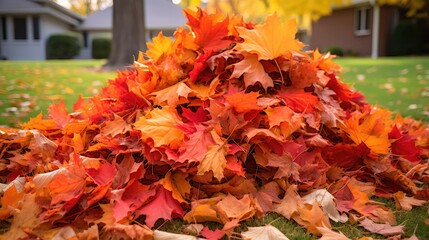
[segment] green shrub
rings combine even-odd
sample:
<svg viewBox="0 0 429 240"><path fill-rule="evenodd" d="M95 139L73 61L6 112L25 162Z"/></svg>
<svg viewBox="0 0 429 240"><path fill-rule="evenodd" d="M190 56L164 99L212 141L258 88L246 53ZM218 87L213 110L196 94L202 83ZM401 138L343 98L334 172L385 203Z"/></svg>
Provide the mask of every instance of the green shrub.
<svg viewBox="0 0 429 240"><path fill-rule="evenodd" d="M326 48L324 52L330 52L332 54L339 56L344 56L344 52L340 47L336 46L333 46Z"/></svg>
<svg viewBox="0 0 429 240"><path fill-rule="evenodd" d="M65 34L53 34L48 38L47 45L47 58L50 59L70 59L78 55L81 47L79 41L78 37L73 36Z"/></svg>
<svg viewBox="0 0 429 240"><path fill-rule="evenodd" d="M108 58L110 53L111 47L111 39L105 38L94 38L92 41L92 58L97 59Z"/></svg>
<svg viewBox="0 0 429 240"><path fill-rule="evenodd" d="M388 54L394 56L401 55L405 55L417 53L419 48L419 31L417 25L411 21L405 21L407 20L399 22L399 23L394 30L388 50Z"/></svg>

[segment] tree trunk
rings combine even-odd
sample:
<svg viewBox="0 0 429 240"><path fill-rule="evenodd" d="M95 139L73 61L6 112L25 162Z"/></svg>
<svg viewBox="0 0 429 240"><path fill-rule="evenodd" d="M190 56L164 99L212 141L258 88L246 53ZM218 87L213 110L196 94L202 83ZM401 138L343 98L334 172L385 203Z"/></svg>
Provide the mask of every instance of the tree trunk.
<svg viewBox="0 0 429 240"><path fill-rule="evenodd" d="M146 40L145 36L146 30L145 25L144 0L113 0L113 28L111 52L107 63L103 68L114 69L122 69L131 65L138 56L138 52L146 50Z"/></svg>

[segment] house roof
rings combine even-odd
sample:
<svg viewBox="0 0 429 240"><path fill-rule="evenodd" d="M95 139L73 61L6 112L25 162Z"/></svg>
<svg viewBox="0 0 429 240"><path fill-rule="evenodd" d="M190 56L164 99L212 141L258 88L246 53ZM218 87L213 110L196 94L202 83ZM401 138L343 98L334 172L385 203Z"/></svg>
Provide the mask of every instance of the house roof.
<svg viewBox="0 0 429 240"><path fill-rule="evenodd" d="M57 18L70 24L74 26L78 25L83 21L83 17L65 8L50 0L0 0L0 14L47 14Z"/></svg>
<svg viewBox="0 0 429 240"><path fill-rule="evenodd" d="M187 21L182 11L181 7L172 3L171 0L145 0L145 21L147 30L154 29L175 29L179 26L183 26ZM107 8L96 12L87 16L83 23L77 29L84 30L111 30L112 28L113 10L111 6Z"/></svg>

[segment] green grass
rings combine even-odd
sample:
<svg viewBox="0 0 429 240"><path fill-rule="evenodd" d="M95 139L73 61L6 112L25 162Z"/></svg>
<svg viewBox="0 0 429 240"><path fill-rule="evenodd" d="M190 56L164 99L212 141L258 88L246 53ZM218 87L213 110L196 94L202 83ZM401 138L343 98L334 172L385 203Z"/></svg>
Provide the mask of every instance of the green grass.
<svg viewBox="0 0 429 240"><path fill-rule="evenodd" d="M247 230L247 227L263 226L269 224L270 224L277 228L287 236L290 240L314 240L319 238L310 234L309 234L305 228L296 224L293 220L289 220L276 213L270 213L266 216L259 219L253 218L242 222L240 226L235 228L234 232L239 233ZM393 210L398 224L401 224L405 226L405 232L404 237L410 237L414 234L420 239L429 239L429 227L424 223L425 219L429 217L427 213L428 207L416 207L409 211L395 210L394 200L388 199L384 199L378 198L377 201L381 201L388 207ZM345 223L334 223L331 221L333 230L340 232L352 239L356 239L363 236L371 237L375 239L384 239L384 237L380 235L370 233L362 227L357 224ZM172 220L163 223L159 228L160 230L182 234L188 234L184 230L185 223L180 220ZM222 228L222 225L215 223L204 223L211 229Z"/></svg>
<svg viewBox="0 0 429 240"><path fill-rule="evenodd" d="M343 67L343 76L340 78L345 82L354 86L355 89L360 91L365 95L368 102L384 107L396 112L400 112L404 116L409 116L429 123L429 56L424 57L395 57L374 59L366 58L339 58L334 61Z"/></svg>
<svg viewBox="0 0 429 240"><path fill-rule="evenodd" d="M31 117L37 116L40 112L47 113L48 106L53 102L57 102L61 99L64 100L69 110L71 110L79 95L88 98L99 92L103 86L107 85L107 80L115 77L115 72L105 72L99 71L99 67L104 63L102 60L58 60L54 61L0 61L0 125L16 126L21 122L26 122Z"/></svg>

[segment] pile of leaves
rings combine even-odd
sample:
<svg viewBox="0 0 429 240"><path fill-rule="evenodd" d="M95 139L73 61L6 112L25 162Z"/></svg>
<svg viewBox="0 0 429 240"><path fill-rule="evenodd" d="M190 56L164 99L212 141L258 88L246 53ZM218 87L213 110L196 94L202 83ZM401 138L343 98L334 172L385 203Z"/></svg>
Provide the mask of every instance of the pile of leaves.
<svg viewBox="0 0 429 240"><path fill-rule="evenodd" d="M235 235L234 229L241 221L275 212L302 225L312 234L337 239L347 239L343 234L331 231L331 223L351 221L382 235L403 235L403 226L397 226L392 211L381 204L370 200L373 195L394 198L400 208L409 210L412 206L428 203L429 191L421 186L429 182L429 128L420 122L401 117L366 103L362 95L339 80L340 67L331 61L332 56L314 51L302 51L303 44L294 38L298 28L294 21L282 22L277 15L270 15L261 26L245 22L239 17L225 17L219 13L210 14L199 9L185 11L190 31L178 28L172 39L159 34L140 56L132 68L121 72L101 92L86 101L81 98L75 103L73 112L69 113L62 102L49 106L49 117L39 116L22 125L22 129L2 128L0 132L1 221L10 223L2 239L42 238L83 239L167 239L179 236L155 230L164 221L174 218L182 218L197 235L212 239ZM258 234L272 235L272 239L282 239L270 225L242 233L241 237L254 238ZM213 230L198 223L215 222L222 224L222 229Z"/></svg>

